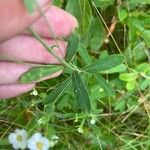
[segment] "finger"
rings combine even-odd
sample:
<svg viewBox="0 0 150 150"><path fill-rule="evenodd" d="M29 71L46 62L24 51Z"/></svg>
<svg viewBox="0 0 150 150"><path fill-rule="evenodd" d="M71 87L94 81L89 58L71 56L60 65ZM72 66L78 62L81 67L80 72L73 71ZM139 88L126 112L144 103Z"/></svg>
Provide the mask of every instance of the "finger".
<svg viewBox="0 0 150 150"><path fill-rule="evenodd" d="M66 37L74 31L74 29L78 27L78 23L76 18L67 12L57 7L53 6L51 6L51 8L45 13L44 17L42 17L38 20L32 25L33 29L42 36L45 37ZM44 18L45 16L45 20Z"/></svg>
<svg viewBox="0 0 150 150"><path fill-rule="evenodd" d="M23 36L18 36L4 42L0 45L0 60L9 60L20 61L38 63L51 64L49 63L54 64L59 63L59 61L50 54L47 49L45 49L43 45L33 37L31 36L25 36L21 35ZM45 39L45 41L50 47L54 45L58 45L58 47L54 47L53 50L57 55L58 57L63 58L65 57L67 43L65 41L59 40Z"/></svg>
<svg viewBox="0 0 150 150"><path fill-rule="evenodd" d="M11 62L0 62L0 85L9 84L15 84L20 83L20 80L21 76L32 68L34 67L38 67L37 66L36 64L22 64ZM36 81L35 82L40 82L41 81L52 78L59 76L62 72L63 71L59 71L53 74L40 79ZM31 83L34 83L34 80L33 82Z"/></svg>
<svg viewBox="0 0 150 150"><path fill-rule="evenodd" d="M3 1L1 0L0 3L0 38L0 42L1 42L9 38L10 38L15 35L18 34L24 30L36 20L41 16L41 14L39 10L34 11L34 13L33 14L29 14L29 13L24 5L22 0L10 0L12 1L8 0ZM38 3L39 1L39 5L40 5L43 12L47 11L50 6L49 2L52 0L37 0Z"/></svg>
<svg viewBox="0 0 150 150"><path fill-rule="evenodd" d="M28 70L32 67L26 64L19 64L11 62L0 62L0 85L7 84L14 84L18 83L19 80L22 74L28 71Z"/></svg>
<svg viewBox="0 0 150 150"><path fill-rule="evenodd" d="M10 85L0 85L0 99L4 99L8 98L15 97L31 90L34 88L35 84L12 84Z"/></svg>

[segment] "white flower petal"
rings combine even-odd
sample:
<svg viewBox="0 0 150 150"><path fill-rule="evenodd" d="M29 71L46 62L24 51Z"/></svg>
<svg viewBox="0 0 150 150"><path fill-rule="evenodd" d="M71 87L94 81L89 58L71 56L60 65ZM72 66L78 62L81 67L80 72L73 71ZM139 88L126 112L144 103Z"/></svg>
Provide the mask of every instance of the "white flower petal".
<svg viewBox="0 0 150 150"><path fill-rule="evenodd" d="M49 144L49 140L45 137L43 137L42 140L44 144Z"/></svg>
<svg viewBox="0 0 150 150"><path fill-rule="evenodd" d="M15 129L15 133L18 134L19 134L20 129L19 131L19 129Z"/></svg>
<svg viewBox="0 0 150 150"><path fill-rule="evenodd" d="M27 138L28 136L27 132L25 131L27 130L22 129L20 132L20 135L21 133L22 137Z"/></svg>
<svg viewBox="0 0 150 150"><path fill-rule="evenodd" d="M15 150L19 149L18 145L17 144L13 144L12 146Z"/></svg>
<svg viewBox="0 0 150 150"><path fill-rule="evenodd" d="M34 133L36 134L32 135L31 139L32 137L32 140L38 140L42 138L42 134L40 133Z"/></svg>
<svg viewBox="0 0 150 150"><path fill-rule="evenodd" d="M16 138L16 134L14 133L10 133L12 134L9 134L8 138L10 143L13 144L16 140L15 136Z"/></svg>

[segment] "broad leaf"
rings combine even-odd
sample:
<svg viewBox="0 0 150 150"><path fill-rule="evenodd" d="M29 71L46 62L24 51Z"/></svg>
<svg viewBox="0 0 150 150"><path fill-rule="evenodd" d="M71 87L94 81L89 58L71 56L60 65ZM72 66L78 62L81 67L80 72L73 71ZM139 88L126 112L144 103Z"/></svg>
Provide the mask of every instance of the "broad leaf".
<svg viewBox="0 0 150 150"><path fill-rule="evenodd" d="M36 81L42 78L53 74L63 69L63 67L59 65L48 65L46 66L38 67L38 66L33 68L27 72L23 74L20 80L22 83L28 83Z"/></svg>
<svg viewBox="0 0 150 150"><path fill-rule="evenodd" d="M115 67L105 71L101 71L100 73L102 73L106 74L107 72L107 74L118 73L125 71L127 68L125 64L121 64Z"/></svg>
<svg viewBox="0 0 150 150"><path fill-rule="evenodd" d="M68 40L67 53L65 58L66 62L70 62L71 61L73 57L76 53L77 52L80 40L79 35L75 33L73 33Z"/></svg>
<svg viewBox="0 0 150 150"><path fill-rule="evenodd" d="M136 81L134 80L127 82L126 87L127 90L129 91L133 90L136 86Z"/></svg>
<svg viewBox="0 0 150 150"><path fill-rule="evenodd" d="M134 72L136 73L124 73L120 74L119 78L123 81L132 81L137 79L138 77L138 73Z"/></svg>
<svg viewBox="0 0 150 150"><path fill-rule="evenodd" d="M128 15L127 10L122 8L118 8L117 12L118 10L118 17L120 21L124 21L124 20Z"/></svg>
<svg viewBox="0 0 150 150"><path fill-rule="evenodd" d="M57 101L62 95L70 85L71 83L71 78L69 78L64 81L58 86L54 88L44 101L43 103L45 104L49 104Z"/></svg>
<svg viewBox="0 0 150 150"><path fill-rule="evenodd" d="M87 91L85 87L79 74L77 74L79 73L75 71L72 75L72 81L74 93L76 97L79 107L84 111L90 113L91 109L90 99Z"/></svg>
<svg viewBox="0 0 150 150"><path fill-rule="evenodd" d="M96 73L101 71L105 71L109 69L113 68L119 65L124 61L124 57L122 55L116 54L115 55L111 55L106 57L102 59L97 60L91 64L85 67L84 70L87 72L92 73Z"/></svg>

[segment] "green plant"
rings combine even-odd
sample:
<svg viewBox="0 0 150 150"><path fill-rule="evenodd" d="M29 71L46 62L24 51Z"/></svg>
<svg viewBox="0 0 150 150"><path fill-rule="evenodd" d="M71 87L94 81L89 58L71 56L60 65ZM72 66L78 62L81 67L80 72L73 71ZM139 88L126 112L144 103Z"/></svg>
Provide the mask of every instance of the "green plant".
<svg viewBox="0 0 150 150"><path fill-rule="evenodd" d="M22 76L21 82L29 82L37 80L43 77L63 69L63 74L57 78L39 83L36 87L38 94L36 97L28 93L8 101L1 101L0 108L1 119L0 144L2 148L10 147L7 141L7 136L10 130L16 128L25 128L31 134L37 131L41 131L44 135L49 136L56 134L59 136L60 140L54 149L97 149L106 150L104 149L127 150L150 149L149 139L150 125L149 119L150 115L149 99L150 83L150 67L149 63L150 59L149 51L150 45L150 13L148 8L150 4L149 0L138 1L134 0L117 1L113 0L55 0L56 5L64 8L69 12L76 16L79 22L79 27L76 32L66 39L69 43L67 48L67 52L65 60L60 59L57 55L53 53L53 47L48 47L41 38L31 28L30 31L48 50L53 55L61 62L61 65L42 65L31 70ZM32 11L32 6L30 1L26 1L27 8ZM19 116L16 118L16 113Z"/></svg>

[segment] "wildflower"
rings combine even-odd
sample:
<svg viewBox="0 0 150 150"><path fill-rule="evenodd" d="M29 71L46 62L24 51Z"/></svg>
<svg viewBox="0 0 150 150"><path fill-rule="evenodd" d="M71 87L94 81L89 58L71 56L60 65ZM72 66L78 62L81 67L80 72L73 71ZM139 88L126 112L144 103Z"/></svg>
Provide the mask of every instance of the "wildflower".
<svg viewBox="0 0 150 150"><path fill-rule="evenodd" d="M35 88L30 94L30 95L37 96L38 94L38 93Z"/></svg>
<svg viewBox="0 0 150 150"><path fill-rule="evenodd" d="M78 128L78 132L83 134L83 129L84 128L80 127Z"/></svg>
<svg viewBox="0 0 150 150"><path fill-rule="evenodd" d="M22 150L26 148L27 144L27 138L28 136L26 131L22 129L23 130L16 129L14 133L10 133L10 135L8 137L10 143L12 144L13 148L17 150L18 149L22 149Z"/></svg>
<svg viewBox="0 0 150 150"><path fill-rule="evenodd" d="M41 133L36 133L33 135L32 136L28 141L28 148L31 150L48 150L50 146L49 140L45 137L42 136Z"/></svg>
<svg viewBox="0 0 150 150"><path fill-rule="evenodd" d="M59 137L55 135L53 135L50 141L50 147L53 147L58 143Z"/></svg>
<svg viewBox="0 0 150 150"><path fill-rule="evenodd" d="M93 126L96 122L96 121L93 117L90 121L90 122Z"/></svg>
<svg viewBox="0 0 150 150"><path fill-rule="evenodd" d="M39 125L45 125L46 123L46 119L47 118L43 117L39 119L38 122Z"/></svg>

